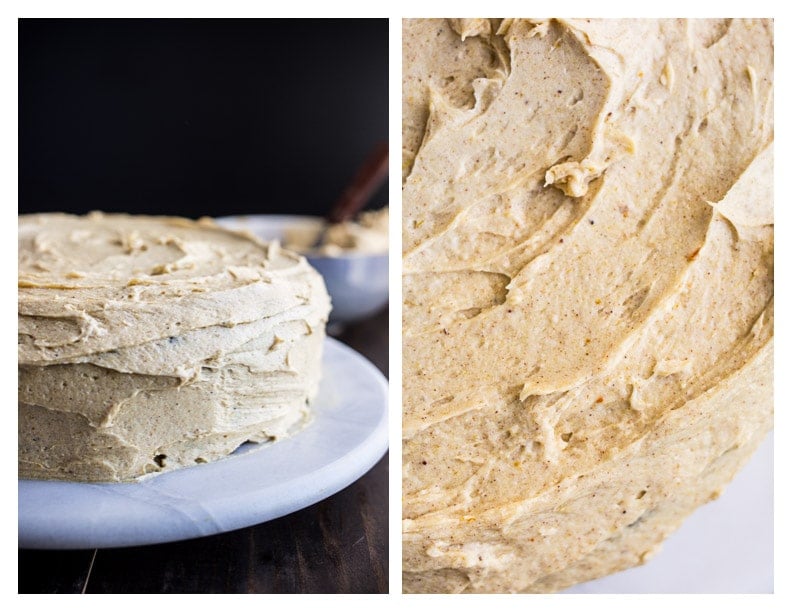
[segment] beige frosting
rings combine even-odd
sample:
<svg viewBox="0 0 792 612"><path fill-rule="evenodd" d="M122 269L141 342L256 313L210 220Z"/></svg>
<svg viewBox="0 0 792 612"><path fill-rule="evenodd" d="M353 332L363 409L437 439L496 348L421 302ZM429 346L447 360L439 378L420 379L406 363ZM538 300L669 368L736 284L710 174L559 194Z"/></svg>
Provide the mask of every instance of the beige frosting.
<svg viewBox="0 0 792 612"><path fill-rule="evenodd" d="M403 28L403 377L403 583L407 592L548 592L643 562L697 505L716 497L772 426L773 262L773 25L769 20L458 20L405 20Z"/></svg>
<svg viewBox="0 0 792 612"><path fill-rule="evenodd" d="M320 221L305 223L288 228L284 233L284 246L301 253L334 257L357 254L368 255L387 253L389 244L388 232L389 226L389 208L385 207L381 209L363 212L354 220L328 225Z"/></svg>
<svg viewBox="0 0 792 612"><path fill-rule="evenodd" d="M244 442L282 438L306 423L309 403L317 391L324 327L331 304L320 276L299 255L217 227L209 221L94 213L84 217L59 214L24 215L19 218L19 471L21 477L116 481L224 457Z"/></svg>

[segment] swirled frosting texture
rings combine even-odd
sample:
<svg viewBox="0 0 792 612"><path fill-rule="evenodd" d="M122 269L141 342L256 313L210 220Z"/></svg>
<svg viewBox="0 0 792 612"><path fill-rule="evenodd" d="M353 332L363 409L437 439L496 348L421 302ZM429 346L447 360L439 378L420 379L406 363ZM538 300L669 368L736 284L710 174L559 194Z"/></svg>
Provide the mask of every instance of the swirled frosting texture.
<svg viewBox="0 0 792 612"><path fill-rule="evenodd" d="M403 158L404 586L408 592L547 592L643 562L697 505L716 497L772 426L773 254L773 30L767 20L405 20L403 30Z"/></svg>
<svg viewBox="0 0 792 612"><path fill-rule="evenodd" d="M209 461L225 456L246 441L263 441L286 436L308 419L308 404L317 391L324 327L331 304L320 276L299 255L217 227L209 221L94 213L84 217L61 214L28 215L19 217L19 477L101 481L129 480L151 473Z"/></svg>

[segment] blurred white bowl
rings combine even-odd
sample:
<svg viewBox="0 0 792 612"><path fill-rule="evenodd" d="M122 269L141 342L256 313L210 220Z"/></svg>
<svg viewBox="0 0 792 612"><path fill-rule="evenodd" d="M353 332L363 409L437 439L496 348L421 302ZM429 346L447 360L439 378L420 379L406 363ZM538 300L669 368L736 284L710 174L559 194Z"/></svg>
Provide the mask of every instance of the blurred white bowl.
<svg viewBox="0 0 792 612"><path fill-rule="evenodd" d="M368 254L350 253L339 256L305 255L309 262L323 277L332 301L330 317L330 323L348 323L367 318L377 312L388 303L388 254ZM264 240L270 241L275 240L283 242L285 232L303 229L317 231L323 224L322 219L317 217L289 215L243 215L216 218L216 222L223 227L236 230L246 230Z"/></svg>

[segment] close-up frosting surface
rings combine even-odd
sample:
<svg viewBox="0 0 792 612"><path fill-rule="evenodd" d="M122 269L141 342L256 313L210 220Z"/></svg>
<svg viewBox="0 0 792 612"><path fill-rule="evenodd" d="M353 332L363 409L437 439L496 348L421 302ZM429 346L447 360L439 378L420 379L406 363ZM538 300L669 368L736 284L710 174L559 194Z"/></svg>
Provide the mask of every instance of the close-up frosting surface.
<svg viewBox="0 0 792 612"><path fill-rule="evenodd" d="M718 495L772 427L773 265L773 25L771 20L424 19L403 21L403 489L404 589L409 592L549 592L644 562L692 510Z"/></svg>

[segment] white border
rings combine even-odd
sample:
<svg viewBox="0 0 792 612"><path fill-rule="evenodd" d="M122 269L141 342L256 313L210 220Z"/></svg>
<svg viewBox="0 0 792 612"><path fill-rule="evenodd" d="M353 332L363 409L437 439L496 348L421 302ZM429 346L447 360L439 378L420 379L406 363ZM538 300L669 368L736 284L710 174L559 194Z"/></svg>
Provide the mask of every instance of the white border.
<svg viewBox="0 0 792 612"><path fill-rule="evenodd" d="M401 258L402 248L401 215L402 211L401 192L401 166L402 156L401 133L401 87L402 57L401 48L402 32L400 19L391 19L389 26L389 121L390 165L389 194L391 217L389 238L390 242L389 349L390 416L389 495L389 586L391 594L401 593L402 587L401 557L402 551L401 524L401 476L402 454L401 431L402 381L402 345L401 340L402 306Z"/></svg>

